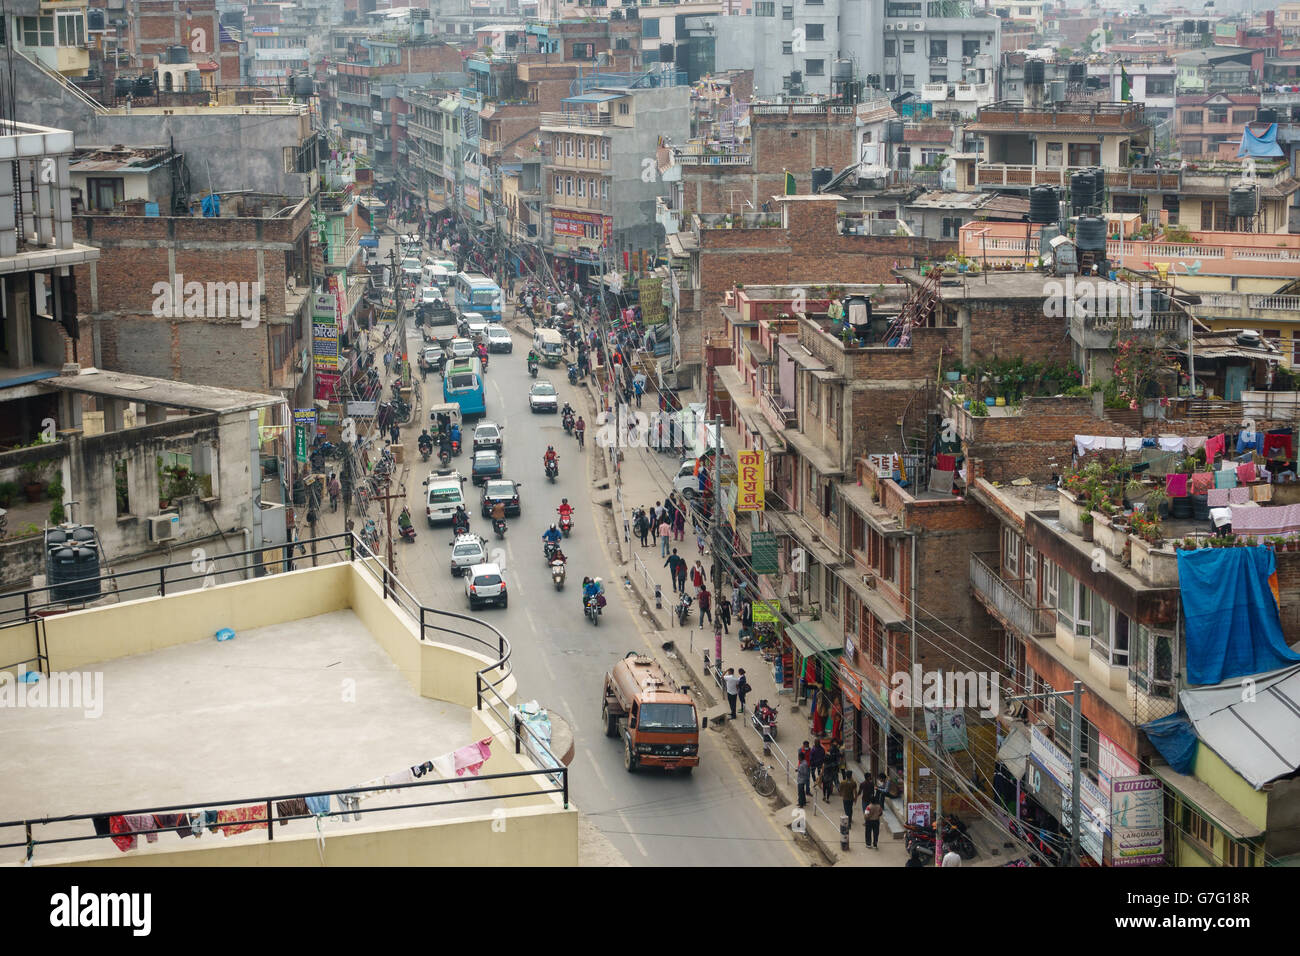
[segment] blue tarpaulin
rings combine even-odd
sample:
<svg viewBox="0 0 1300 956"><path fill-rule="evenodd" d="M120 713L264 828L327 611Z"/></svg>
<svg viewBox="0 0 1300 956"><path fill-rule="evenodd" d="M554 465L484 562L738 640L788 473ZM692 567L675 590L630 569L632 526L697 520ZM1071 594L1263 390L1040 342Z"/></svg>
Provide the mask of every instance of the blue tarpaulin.
<svg viewBox="0 0 1300 956"><path fill-rule="evenodd" d="M1269 584L1276 569L1275 553L1267 547L1236 547L1177 551L1181 600L1185 622L1187 653L1187 682L1192 685L1216 684L1225 680L1277 670L1300 660L1300 656L1289 649L1282 634L1276 597Z"/></svg>
<svg viewBox="0 0 1300 956"><path fill-rule="evenodd" d="M1248 156L1260 158L1275 157L1282 157L1284 154L1277 142L1278 124L1273 123L1259 136L1254 135L1248 127L1243 129L1243 135L1238 155L1239 157Z"/></svg>
<svg viewBox="0 0 1300 956"><path fill-rule="evenodd" d="M1186 714L1180 712L1152 722L1142 725L1142 730L1146 733L1152 744L1163 757L1173 770L1180 774L1189 775L1193 773L1197 748L1199 742L1192 725Z"/></svg>
<svg viewBox="0 0 1300 956"><path fill-rule="evenodd" d="M201 207L204 217L219 217L220 213L220 197L216 194L212 194L202 198Z"/></svg>

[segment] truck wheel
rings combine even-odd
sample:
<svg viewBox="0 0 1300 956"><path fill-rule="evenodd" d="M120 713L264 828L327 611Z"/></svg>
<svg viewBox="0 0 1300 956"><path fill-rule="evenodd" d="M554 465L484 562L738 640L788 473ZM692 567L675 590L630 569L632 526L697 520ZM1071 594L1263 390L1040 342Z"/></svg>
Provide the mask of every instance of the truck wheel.
<svg viewBox="0 0 1300 956"><path fill-rule="evenodd" d="M637 768L637 759L632 750L630 742L625 740L624 766L628 773L634 773Z"/></svg>
<svg viewBox="0 0 1300 956"><path fill-rule="evenodd" d="M605 735L610 738L617 737L617 718L613 717L609 712L608 703L602 704L602 715L605 725Z"/></svg>

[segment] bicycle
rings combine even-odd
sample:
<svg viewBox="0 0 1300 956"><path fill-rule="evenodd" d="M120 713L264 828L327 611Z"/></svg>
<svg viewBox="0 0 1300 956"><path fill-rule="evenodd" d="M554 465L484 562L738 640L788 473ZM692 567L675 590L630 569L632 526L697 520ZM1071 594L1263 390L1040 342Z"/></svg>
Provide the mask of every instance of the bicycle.
<svg viewBox="0 0 1300 956"><path fill-rule="evenodd" d="M776 791L776 782L771 773L771 768L765 764L759 763L749 770L748 777L755 790L761 797L771 797Z"/></svg>

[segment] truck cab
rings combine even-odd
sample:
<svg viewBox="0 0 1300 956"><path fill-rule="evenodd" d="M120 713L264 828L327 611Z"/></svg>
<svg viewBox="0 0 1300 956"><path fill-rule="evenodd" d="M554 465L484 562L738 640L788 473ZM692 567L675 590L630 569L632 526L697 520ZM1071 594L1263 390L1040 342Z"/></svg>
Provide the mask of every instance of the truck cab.
<svg viewBox="0 0 1300 956"><path fill-rule="evenodd" d="M688 775L699 762L699 731L701 726L693 700L685 688L674 684L657 660L630 650L626 656L615 664L605 676L602 709L607 736L623 740L625 770L631 774L642 766L679 770Z"/></svg>

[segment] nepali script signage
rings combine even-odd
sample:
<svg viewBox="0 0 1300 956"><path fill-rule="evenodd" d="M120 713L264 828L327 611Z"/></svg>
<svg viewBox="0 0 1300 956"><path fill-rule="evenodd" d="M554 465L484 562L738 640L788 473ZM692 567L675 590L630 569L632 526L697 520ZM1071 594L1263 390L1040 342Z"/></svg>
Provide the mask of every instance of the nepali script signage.
<svg viewBox="0 0 1300 956"><path fill-rule="evenodd" d="M763 512L765 507L764 457L762 451L746 451L737 453L738 471L736 512Z"/></svg>

